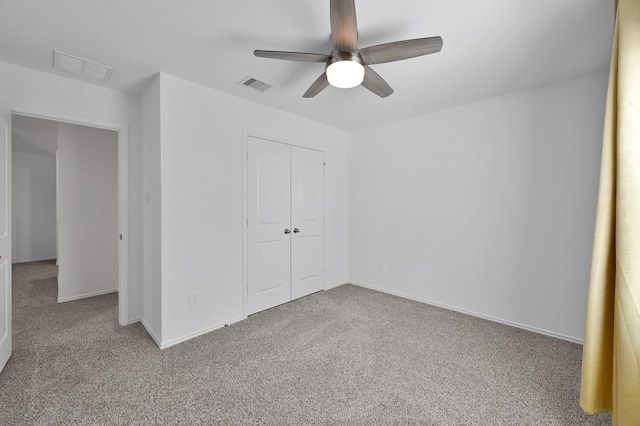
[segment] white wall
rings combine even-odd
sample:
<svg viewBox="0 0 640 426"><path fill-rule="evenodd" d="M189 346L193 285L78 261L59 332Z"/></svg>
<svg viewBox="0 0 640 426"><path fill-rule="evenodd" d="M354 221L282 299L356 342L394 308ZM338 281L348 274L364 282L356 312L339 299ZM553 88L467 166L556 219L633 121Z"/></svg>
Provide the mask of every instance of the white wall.
<svg viewBox="0 0 640 426"><path fill-rule="evenodd" d="M161 260L161 220L160 201L161 197L160 186L160 150L161 146L160 101L160 78L158 74L147 88L141 99L143 140L144 176L143 184L144 192L143 196L144 202L143 216L144 230L144 253L143 260L144 264L143 309L143 324L159 346L162 341L161 312L162 280L160 264Z"/></svg>
<svg viewBox="0 0 640 426"><path fill-rule="evenodd" d="M160 99L161 131L160 138L161 206L162 345L166 346L242 318L243 241L242 236L243 199L242 190L243 132L251 132L286 142L323 150L327 165L325 180L326 238L325 243L326 285L330 286L342 284L348 279L348 187L347 182L348 142L346 133L270 108L161 73L159 83ZM189 292L200 291L200 306L189 309ZM145 169L145 174L158 172Z"/></svg>
<svg viewBox="0 0 640 426"><path fill-rule="evenodd" d="M118 291L118 134L114 131L63 123L58 124L58 209L59 243L58 302Z"/></svg>
<svg viewBox="0 0 640 426"><path fill-rule="evenodd" d="M100 87L0 62L0 102L14 109L36 111L55 118L58 114L129 125L130 319L142 317L142 285L144 264L144 309L161 343L169 344L241 317L242 245L242 132L251 132L326 151L326 286L351 281L581 340L588 276L606 80L605 72L442 111L346 135L340 131L164 74L153 83L142 98L145 127L144 170L139 98ZM188 293L201 291L200 307L188 309ZM143 175L150 202L143 208ZM387 273L376 272L378 261L386 263Z"/></svg>
<svg viewBox="0 0 640 426"><path fill-rule="evenodd" d="M607 72L598 73L368 129L350 135L349 173L350 233L350 280L366 286L540 330L577 341L582 340L598 182L600 151L607 81ZM385 263L386 273L378 272L378 261Z"/></svg>
<svg viewBox="0 0 640 426"><path fill-rule="evenodd" d="M129 237L127 242L129 246L129 318L133 320L141 318L142 312L142 150L140 128L140 98L120 92L62 77L29 69L0 61L0 103L13 110L23 111L27 110L35 114L56 118L62 115L66 117L75 117L77 121L90 120L98 120L107 123L125 123L129 125Z"/></svg>
<svg viewBox="0 0 640 426"><path fill-rule="evenodd" d="M55 155L19 152L14 151L12 155L12 215L15 219L15 225L12 236L15 249L12 253L12 263L56 259L56 160Z"/></svg>

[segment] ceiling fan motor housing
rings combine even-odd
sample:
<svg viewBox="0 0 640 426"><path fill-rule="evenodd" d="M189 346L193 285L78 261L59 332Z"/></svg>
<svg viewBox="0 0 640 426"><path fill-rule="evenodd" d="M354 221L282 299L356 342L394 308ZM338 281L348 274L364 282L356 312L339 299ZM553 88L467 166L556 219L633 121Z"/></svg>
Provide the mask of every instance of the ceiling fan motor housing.
<svg viewBox="0 0 640 426"><path fill-rule="evenodd" d="M333 63L343 61L351 61L356 62L363 66L366 66L362 58L358 52L351 52L334 49L331 53L329 59L327 63L327 67Z"/></svg>

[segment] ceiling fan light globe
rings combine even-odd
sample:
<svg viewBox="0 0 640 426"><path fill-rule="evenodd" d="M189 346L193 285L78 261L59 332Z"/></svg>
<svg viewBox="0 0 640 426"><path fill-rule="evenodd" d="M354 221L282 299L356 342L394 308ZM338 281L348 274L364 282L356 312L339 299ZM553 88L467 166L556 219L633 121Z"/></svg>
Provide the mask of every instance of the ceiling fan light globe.
<svg viewBox="0 0 640 426"><path fill-rule="evenodd" d="M339 88L351 88L359 85L364 81L365 70L364 66L358 62L347 60L340 61L334 62L327 67L326 72L328 82L333 86Z"/></svg>

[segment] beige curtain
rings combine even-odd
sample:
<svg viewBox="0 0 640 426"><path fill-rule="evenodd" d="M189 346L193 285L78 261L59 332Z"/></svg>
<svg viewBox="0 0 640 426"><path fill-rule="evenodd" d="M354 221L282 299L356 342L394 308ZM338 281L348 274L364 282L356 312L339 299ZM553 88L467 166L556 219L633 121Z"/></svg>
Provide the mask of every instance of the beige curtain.
<svg viewBox="0 0 640 426"><path fill-rule="evenodd" d="M619 0L618 4L607 101L596 224L587 311L582 371L581 406L588 414L606 410L611 413L615 426L640 425L640 0Z"/></svg>

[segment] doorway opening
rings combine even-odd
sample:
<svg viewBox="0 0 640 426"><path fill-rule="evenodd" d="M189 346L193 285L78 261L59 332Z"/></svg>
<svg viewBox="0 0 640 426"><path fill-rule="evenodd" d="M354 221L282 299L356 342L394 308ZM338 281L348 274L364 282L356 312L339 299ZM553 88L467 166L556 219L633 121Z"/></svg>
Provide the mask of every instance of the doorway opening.
<svg viewBox="0 0 640 426"><path fill-rule="evenodd" d="M128 324L128 251L123 239L127 225L127 129L95 123L85 123L57 118L14 112L12 116L12 263L47 261L57 263L57 303L118 292L118 322L122 325Z"/></svg>

